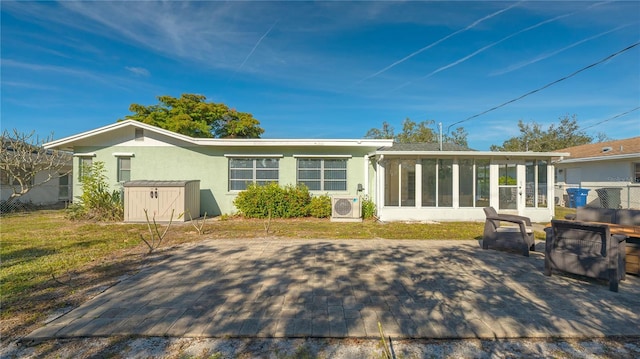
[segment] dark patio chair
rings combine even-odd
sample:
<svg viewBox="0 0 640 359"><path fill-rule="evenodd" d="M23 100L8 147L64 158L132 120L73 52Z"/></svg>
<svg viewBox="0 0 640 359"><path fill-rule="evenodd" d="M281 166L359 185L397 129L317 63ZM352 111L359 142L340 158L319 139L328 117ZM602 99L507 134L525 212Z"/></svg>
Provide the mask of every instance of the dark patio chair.
<svg viewBox="0 0 640 359"><path fill-rule="evenodd" d="M535 250L535 243L534 234L530 218L522 216L507 214L498 214L496 210L492 207L484 207L486 218L484 229L482 245L483 249L495 248L515 250L521 251L524 256L529 256L529 250ZM509 226L504 226L502 222L510 224Z"/></svg>
<svg viewBox="0 0 640 359"><path fill-rule="evenodd" d="M593 278L608 280L610 291L618 292L618 282L625 279L625 246L627 235L611 235L609 226L605 224L597 224L585 222L560 220L551 220L551 227L545 229L546 235L544 275L551 276L553 269Z"/></svg>

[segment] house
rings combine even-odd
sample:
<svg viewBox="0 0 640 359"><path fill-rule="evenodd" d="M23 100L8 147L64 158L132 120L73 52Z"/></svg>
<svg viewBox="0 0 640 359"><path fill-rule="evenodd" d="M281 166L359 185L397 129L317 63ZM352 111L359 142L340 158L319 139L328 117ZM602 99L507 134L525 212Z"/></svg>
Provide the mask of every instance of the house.
<svg viewBox="0 0 640 359"><path fill-rule="evenodd" d="M68 202L72 200L72 176L70 173L72 165L71 159L65 165L55 171L51 170L43 170L37 173L31 180L31 186L37 184L26 193L14 199L23 203L31 203L38 206L51 205L63 202ZM19 182L8 173L4 171L0 171L0 200L3 202L9 200L13 193L19 193L22 189ZM9 145L3 143L3 150L8 152L9 157L13 150ZM26 165L22 161L21 166Z"/></svg>
<svg viewBox="0 0 640 359"><path fill-rule="evenodd" d="M589 190L586 202L588 206L611 208L640 208L640 137L577 146L564 149L560 152L567 152L571 155L555 162L558 191L558 201L567 202L566 188L581 188Z"/></svg>
<svg viewBox="0 0 640 359"><path fill-rule="evenodd" d="M312 193L356 198L367 197L374 201L381 221L416 220L421 221L484 220L483 207L491 205L503 212L527 215L535 221L548 221L554 213L553 197L554 183L552 159L564 153L498 152L475 151L464 148L446 146L441 150L432 144L395 144L389 139L229 139L194 138L131 120L126 120L48 143L45 148L73 151L74 155L74 176L78 178L82 164L103 161L114 189L131 180L165 181L172 180L200 180L200 214L216 215L234 213L233 199L249 182L266 183L275 181L282 185L305 184ZM74 185L74 193L82 193L77 180Z"/></svg>

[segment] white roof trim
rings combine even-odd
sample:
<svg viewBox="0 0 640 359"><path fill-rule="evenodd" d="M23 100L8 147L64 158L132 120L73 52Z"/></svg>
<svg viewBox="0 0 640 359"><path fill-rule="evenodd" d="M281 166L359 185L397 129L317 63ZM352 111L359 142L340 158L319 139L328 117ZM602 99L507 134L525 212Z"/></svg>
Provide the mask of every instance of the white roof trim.
<svg viewBox="0 0 640 359"><path fill-rule="evenodd" d="M558 164L571 163L591 162L598 161L617 160L636 159L640 159L640 153L633 153L629 154L618 155L600 156L596 157L576 158L570 158L561 160L556 163L560 163Z"/></svg>
<svg viewBox="0 0 640 359"><path fill-rule="evenodd" d="M350 155L316 155L318 154L311 155L295 154L291 157L298 158L351 158L354 156Z"/></svg>
<svg viewBox="0 0 640 359"><path fill-rule="evenodd" d="M394 140L386 139L230 139L208 138L195 138L170 131L133 120L127 120L119 122L57 140L46 143L44 147L48 149L71 147L74 142L119 129L125 127L131 126L137 128L141 128L192 144L204 146L226 146L231 147L264 146L268 147L273 146L306 146L361 147L380 147L391 146Z"/></svg>
<svg viewBox="0 0 640 359"><path fill-rule="evenodd" d="M224 157L231 158L281 158L285 156L282 154L224 154Z"/></svg>
<svg viewBox="0 0 640 359"><path fill-rule="evenodd" d="M570 153L558 152L508 152L486 151L376 151L376 155L395 156L419 156L442 157L462 157L466 156L471 157L490 157L494 158L498 157L513 158L529 158L552 157L559 157L568 156Z"/></svg>

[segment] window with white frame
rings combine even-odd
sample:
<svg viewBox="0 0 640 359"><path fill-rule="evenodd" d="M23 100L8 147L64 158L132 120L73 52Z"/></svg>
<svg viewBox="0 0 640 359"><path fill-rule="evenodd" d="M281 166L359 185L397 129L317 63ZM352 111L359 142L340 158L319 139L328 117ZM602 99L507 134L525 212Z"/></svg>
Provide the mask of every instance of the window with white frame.
<svg viewBox="0 0 640 359"><path fill-rule="evenodd" d="M79 163L78 180L82 181L83 176L89 171L93 161L93 156L80 156L79 159Z"/></svg>
<svg viewBox="0 0 640 359"><path fill-rule="evenodd" d="M304 184L310 191L346 191L347 187L347 159L341 159L304 158L298 158L297 163L297 184Z"/></svg>
<svg viewBox="0 0 640 359"><path fill-rule="evenodd" d="M234 191L246 190L248 184L253 183L260 185L264 185L270 183L279 181L279 158L229 158L229 190Z"/></svg>
<svg viewBox="0 0 640 359"><path fill-rule="evenodd" d="M131 180L131 157L118 157L117 160L117 178L118 182L126 182Z"/></svg>
<svg viewBox="0 0 640 359"><path fill-rule="evenodd" d="M453 203L453 160L449 159L424 159L422 162L422 207L452 207Z"/></svg>
<svg viewBox="0 0 640 359"><path fill-rule="evenodd" d="M416 190L416 161L412 160L390 159L385 167L385 182L386 186L385 195L385 206L390 206L411 207L415 206Z"/></svg>
<svg viewBox="0 0 640 359"><path fill-rule="evenodd" d="M60 200L63 200L70 199L71 189L71 175L69 174L59 174L59 187L58 196Z"/></svg>
<svg viewBox="0 0 640 359"><path fill-rule="evenodd" d="M634 174L634 182L636 183L640 183L640 163L635 163L634 165L635 169Z"/></svg>
<svg viewBox="0 0 640 359"><path fill-rule="evenodd" d="M526 207L547 207L547 161L541 160L527 160L525 164L526 184Z"/></svg>

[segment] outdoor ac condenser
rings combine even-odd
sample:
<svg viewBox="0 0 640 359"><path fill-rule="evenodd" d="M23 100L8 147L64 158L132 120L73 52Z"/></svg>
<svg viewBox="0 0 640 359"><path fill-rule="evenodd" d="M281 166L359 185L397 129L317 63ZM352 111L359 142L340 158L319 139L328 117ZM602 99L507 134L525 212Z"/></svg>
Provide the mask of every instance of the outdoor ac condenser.
<svg viewBox="0 0 640 359"><path fill-rule="evenodd" d="M362 221L361 215L362 209L362 204L360 198L356 196L332 196L332 212L331 221Z"/></svg>

